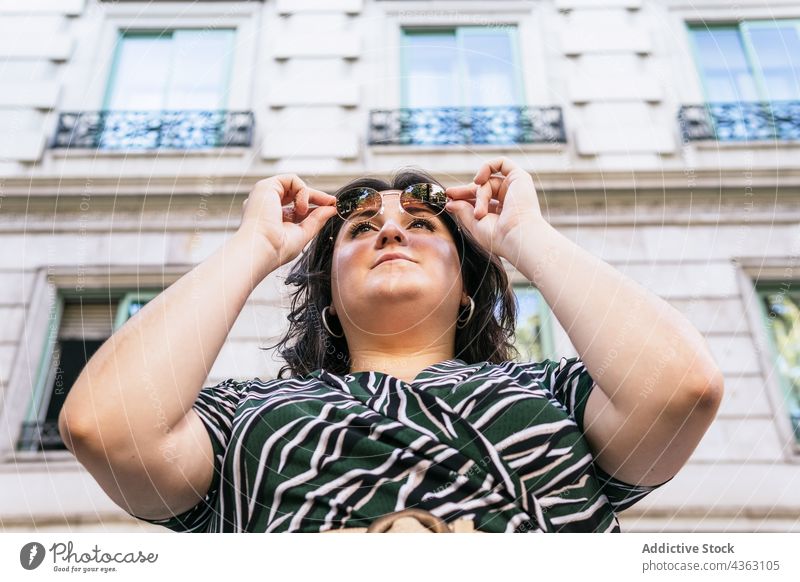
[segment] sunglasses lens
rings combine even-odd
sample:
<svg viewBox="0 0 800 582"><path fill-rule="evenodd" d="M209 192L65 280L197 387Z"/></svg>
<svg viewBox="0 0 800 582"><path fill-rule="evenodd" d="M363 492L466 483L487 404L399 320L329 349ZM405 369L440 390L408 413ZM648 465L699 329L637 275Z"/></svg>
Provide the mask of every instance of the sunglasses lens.
<svg viewBox="0 0 800 582"><path fill-rule="evenodd" d="M369 188L355 188L341 193L337 198L336 204L338 213L343 219L347 219L357 214L361 217L366 218L370 218L379 212L381 205L381 195L376 191Z"/></svg>
<svg viewBox="0 0 800 582"><path fill-rule="evenodd" d="M441 213L447 201L445 193L443 189L435 184L425 183L411 185L406 188L401 195L401 203L404 209L413 208L419 208L431 211L435 215Z"/></svg>

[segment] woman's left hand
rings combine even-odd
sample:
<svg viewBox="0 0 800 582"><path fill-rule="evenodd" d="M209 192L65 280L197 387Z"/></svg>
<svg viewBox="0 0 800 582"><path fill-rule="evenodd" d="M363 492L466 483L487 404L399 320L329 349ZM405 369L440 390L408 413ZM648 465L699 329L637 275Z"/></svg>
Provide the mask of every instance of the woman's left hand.
<svg viewBox="0 0 800 582"><path fill-rule="evenodd" d="M545 222L542 216L532 176L506 157L500 157L482 164L471 184L446 188L446 194L451 200L446 203L446 210L457 216L482 246L494 254L510 260L521 253L522 233L540 227Z"/></svg>

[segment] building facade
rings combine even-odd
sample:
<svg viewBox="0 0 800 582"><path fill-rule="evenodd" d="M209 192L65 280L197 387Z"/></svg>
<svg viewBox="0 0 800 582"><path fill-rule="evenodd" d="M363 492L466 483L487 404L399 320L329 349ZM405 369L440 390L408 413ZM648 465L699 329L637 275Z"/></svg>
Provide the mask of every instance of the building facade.
<svg viewBox="0 0 800 582"><path fill-rule="evenodd" d="M362 174L385 175L406 164L425 168L448 185L469 182L484 160L505 154L533 174L544 215L563 234L672 303L702 331L726 377L726 393L717 418L685 467L674 480L619 516L623 531L800 531L800 70L800 5L787 1L729 3L721 0L416 0L280 0L217 2L148 2L84 0L11 0L0 3L0 250L0 487L0 527L6 531L161 530L133 520L112 502L60 442L55 422L65 395L92 353L139 308L219 247L238 228L242 202L257 180L280 173L295 172L315 188L331 191ZM249 300L207 378L206 386L230 378L273 377L281 361L260 347L274 342L285 327L287 265L265 279ZM576 354L567 335L533 287L508 266L521 311L517 340L524 358L552 358Z"/></svg>

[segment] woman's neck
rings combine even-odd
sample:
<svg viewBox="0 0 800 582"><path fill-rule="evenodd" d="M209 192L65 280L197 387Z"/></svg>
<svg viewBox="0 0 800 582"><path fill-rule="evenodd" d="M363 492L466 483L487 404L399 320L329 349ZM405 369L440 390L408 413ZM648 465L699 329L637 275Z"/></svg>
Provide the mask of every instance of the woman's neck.
<svg viewBox="0 0 800 582"><path fill-rule="evenodd" d="M350 373L365 371L377 371L385 373L409 383L413 381L419 374L424 369L439 362L453 358L453 349L434 348L425 351L405 354L395 351L390 352L371 350L356 350L350 354L351 360Z"/></svg>

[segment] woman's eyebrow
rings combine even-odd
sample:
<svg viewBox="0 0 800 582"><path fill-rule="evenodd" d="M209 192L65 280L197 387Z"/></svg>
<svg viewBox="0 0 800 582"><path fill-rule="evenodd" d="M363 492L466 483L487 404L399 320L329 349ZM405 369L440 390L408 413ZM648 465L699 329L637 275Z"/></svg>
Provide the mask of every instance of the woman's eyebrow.
<svg viewBox="0 0 800 582"><path fill-rule="evenodd" d="M423 207L415 207L413 206L404 210L410 214L415 215L422 215L424 216L430 214L431 219L438 216L433 216L433 212L431 209Z"/></svg>
<svg viewBox="0 0 800 582"><path fill-rule="evenodd" d="M439 218L433 215L433 211L427 208L422 207L418 207L413 206L403 210L410 215L417 216L427 216L430 218ZM357 219L362 215L367 213L367 210L363 210L357 211L349 215L348 220L352 221L353 220ZM380 215L377 214L373 216L372 215L371 219L376 218Z"/></svg>

